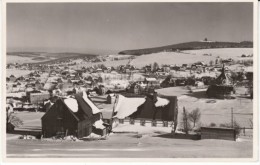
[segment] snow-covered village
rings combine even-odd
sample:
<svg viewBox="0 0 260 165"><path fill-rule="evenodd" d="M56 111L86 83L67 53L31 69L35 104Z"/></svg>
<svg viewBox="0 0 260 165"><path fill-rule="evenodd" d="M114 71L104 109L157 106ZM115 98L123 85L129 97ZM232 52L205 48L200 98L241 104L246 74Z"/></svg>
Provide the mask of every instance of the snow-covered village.
<svg viewBox="0 0 260 165"><path fill-rule="evenodd" d="M47 4L7 4L9 22L7 31L17 35L10 38L10 47L21 42L22 47L26 43L35 43L35 49L7 49L6 58L5 92L6 122L6 158L253 158L253 119L255 95L253 80L254 82L255 53L251 36L244 35L228 38L228 33L213 36L214 31L205 29L203 38L199 35L195 35L197 30L204 30L203 26L194 24L194 37L186 37L182 36L172 44L166 41L161 44L168 46L154 47L156 42L149 41L143 45L119 46L124 44L111 38L110 41L118 45L119 51L96 53L87 50L109 49L100 40L108 41L103 37L116 36L127 45L128 42L119 37L119 33L112 30L112 23L118 25L118 20L122 25L122 33L131 32L137 28L126 30L124 23L130 26L126 21L140 20L139 24L150 25L147 13L154 12L151 8L165 9L169 12L181 14L173 18L168 18L163 11L157 12L167 18L160 20L158 24L173 19L172 28L179 26L175 23L191 24L182 22L179 18L188 19L175 7L179 3L170 5L143 4L139 6L123 4L91 4L92 8L83 4L71 5L62 3L51 6ZM240 21L240 17L230 13L239 13L238 8L230 3L226 4L229 8L217 4L212 6L197 2L196 7L202 9L208 8L217 9L226 13L229 19ZM27 31L20 31L17 27L27 28L32 29L36 28L43 33L40 43L47 49L39 49L33 29L30 37L23 40L13 38L26 35ZM104 14L97 14L94 18L107 18L103 27L98 26L104 23L94 21L91 16L85 17L94 24L90 25L79 16L89 14L93 8ZM82 45L76 41L73 32L77 33L77 39L85 41L84 37L88 37L78 25L84 27L87 33L93 34L97 38ZM50 51L53 45L60 46L56 41L69 47L54 52ZM220 14L216 12L214 17L219 17L215 24L223 24L227 20ZM192 4L180 4L180 8L186 7L195 12ZM252 4L236 4L246 8L250 14ZM208 22L214 22L206 17L199 21L206 26ZM131 42L139 42L138 34L133 34ZM27 23L16 22L18 18L28 18ZM93 41L100 45L88 49L87 44L91 46ZM209 14L209 10L195 10L199 13ZM55 33L55 28L61 29L60 25L68 27ZM86 47L86 52L75 50L79 47ZM61 37L61 40L50 41L52 37ZM64 13L65 9L78 12L74 13ZM39 21L34 22L37 17L41 16L43 22ZM157 35L143 31L143 35L153 35ZM20 14L25 10L31 15ZM136 14L129 11L135 7ZM104 27L111 29L103 33ZM50 29L42 23L49 23ZM253 25L247 24L243 30ZM152 20L157 24L156 16ZM252 19L249 14L245 19ZM115 44L107 42L110 47ZM58 11L65 15L57 15ZM47 28L41 30L41 25ZM160 36L165 34L160 30ZM72 40L75 44L65 40ZM121 11L124 6L126 11ZM64 20L69 15L69 20Z"/></svg>

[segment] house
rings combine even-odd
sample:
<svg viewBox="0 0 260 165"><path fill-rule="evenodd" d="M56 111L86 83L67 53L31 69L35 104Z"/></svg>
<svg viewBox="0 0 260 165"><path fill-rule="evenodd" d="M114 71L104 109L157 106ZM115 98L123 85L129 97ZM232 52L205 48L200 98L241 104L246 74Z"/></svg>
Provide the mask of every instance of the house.
<svg viewBox="0 0 260 165"><path fill-rule="evenodd" d="M147 71L144 69L145 68L139 70L140 73L145 73Z"/></svg>
<svg viewBox="0 0 260 165"><path fill-rule="evenodd" d="M181 67L179 66L175 66L177 65L173 66L170 66L170 70L179 71L180 71Z"/></svg>
<svg viewBox="0 0 260 165"><path fill-rule="evenodd" d="M42 121L42 131L44 137L51 137L59 135L65 136L72 135L76 136L77 138L81 138L89 136L92 133L93 127L102 129L106 128L102 124L101 116L101 112L90 99L85 92L74 95L74 96L70 98L59 98L51 107L45 114L41 119Z"/></svg>
<svg viewBox="0 0 260 165"><path fill-rule="evenodd" d="M96 70L97 73L102 73L104 71L100 68L99 68L97 69Z"/></svg>
<svg viewBox="0 0 260 165"><path fill-rule="evenodd" d="M29 75L29 77L34 77L34 73L32 71Z"/></svg>
<svg viewBox="0 0 260 165"><path fill-rule="evenodd" d="M35 81L37 79L35 77L31 77L30 76L29 81Z"/></svg>
<svg viewBox="0 0 260 165"><path fill-rule="evenodd" d="M144 88L141 86L139 82L136 82L132 83L128 89L128 92L136 94L141 94L142 93Z"/></svg>
<svg viewBox="0 0 260 165"><path fill-rule="evenodd" d="M148 83L151 82L156 82L158 80L155 78L147 78L149 77L145 78L144 82Z"/></svg>
<svg viewBox="0 0 260 165"><path fill-rule="evenodd" d="M21 77L18 77L16 81L18 80L21 81L25 81L25 77L23 76L19 76Z"/></svg>
<svg viewBox="0 0 260 165"><path fill-rule="evenodd" d="M146 86L153 86L158 85L159 82L156 78L150 77L151 78L147 77L144 79L144 83L148 85Z"/></svg>
<svg viewBox="0 0 260 165"><path fill-rule="evenodd" d="M93 67L91 67L87 69L90 73L94 72L95 71Z"/></svg>
<svg viewBox="0 0 260 165"><path fill-rule="evenodd" d="M144 78L146 79L142 82L145 84L146 84L146 86L144 90L144 92L148 92L149 93L154 91L154 90L159 88L160 86L160 82L155 78Z"/></svg>
<svg viewBox="0 0 260 165"><path fill-rule="evenodd" d="M246 75L246 79L252 82L253 80L253 72L247 72Z"/></svg>
<svg viewBox="0 0 260 165"><path fill-rule="evenodd" d="M62 95L62 92L59 88L55 87L52 91L52 96L58 96Z"/></svg>
<svg viewBox="0 0 260 165"><path fill-rule="evenodd" d="M39 93L30 93L29 96L30 103L35 104L39 104L44 102L45 100L50 98L50 93L48 92L41 92Z"/></svg>
<svg viewBox="0 0 260 165"><path fill-rule="evenodd" d="M26 102L22 104L22 109L25 111L36 111L36 109L37 107L30 103Z"/></svg>
<svg viewBox="0 0 260 165"><path fill-rule="evenodd" d="M197 69L201 69L205 66L206 66L204 62L199 62L201 61L194 63L191 65L191 69L196 70Z"/></svg>
<svg viewBox="0 0 260 165"><path fill-rule="evenodd" d="M229 64L234 61L234 60L230 58L228 59L223 59L222 62L224 64Z"/></svg>
<svg viewBox="0 0 260 165"><path fill-rule="evenodd" d="M186 64L182 64L181 68L180 66L180 71L186 71L188 67L188 65Z"/></svg>
<svg viewBox="0 0 260 165"><path fill-rule="evenodd" d="M65 70L60 73L62 74L60 75L65 76L69 75L69 71L67 70Z"/></svg>
<svg viewBox="0 0 260 165"><path fill-rule="evenodd" d="M147 96L141 95L132 96L122 95L118 95L116 96L115 107L113 113L113 118L115 122L117 118L118 119L124 119L128 117L131 119L139 119L154 120L169 121L173 121L174 123L174 132L177 126L178 109L177 102L177 96L162 96L158 97L156 92L151 95L145 95Z"/></svg>
<svg viewBox="0 0 260 165"><path fill-rule="evenodd" d="M102 77L98 77L96 80L96 82L100 83L104 82L103 81Z"/></svg>
<svg viewBox="0 0 260 165"><path fill-rule="evenodd" d="M147 74L147 72L150 72L152 71L152 66L151 65L147 65L143 68Z"/></svg>
<svg viewBox="0 0 260 165"><path fill-rule="evenodd" d="M35 83L28 83L24 86L27 88L31 88L35 87Z"/></svg>
<svg viewBox="0 0 260 165"><path fill-rule="evenodd" d="M17 86L21 86L22 85L20 81L17 81L16 84Z"/></svg>
<svg viewBox="0 0 260 165"><path fill-rule="evenodd" d="M25 92L16 92L14 93L8 93L6 94L6 98L12 98L18 100L20 100L27 95L26 94Z"/></svg>
<svg viewBox="0 0 260 165"><path fill-rule="evenodd" d="M86 77L85 76L84 80L92 82L93 80L94 79L90 76Z"/></svg>
<svg viewBox="0 0 260 165"><path fill-rule="evenodd" d="M126 68L124 72L127 74L130 74L131 72L131 70L127 68Z"/></svg>
<svg viewBox="0 0 260 165"><path fill-rule="evenodd" d="M63 83L63 82L62 78L58 78L57 81L57 83Z"/></svg>
<svg viewBox="0 0 260 165"><path fill-rule="evenodd" d="M163 65L162 68L164 72L170 72L170 66L168 65Z"/></svg>
<svg viewBox="0 0 260 165"><path fill-rule="evenodd" d="M46 83L45 83L43 88L46 90L53 90L54 89L56 85L52 83L48 82Z"/></svg>
<svg viewBox="0 0 260 165"><path fill-rule="evenodd" d="M110 74L118 74L118 72L114 70L110 72L112 73Z"/></svg>
<svg viewBox="0 0 260 165"><path fill-rule="evenodd" d="M9 80L9 81L14 82L15 82L17 78L13 75L10 75Z"/></svg>
<svg viewBox="0 0 260 165"><path fill-rule="evenodd" d="M178 79L171 77L173 76L168 76L164 79L166 80L163 80L161 84L159 85L164 88L168 87L172 87L176 86L176 80Z"/></svg>
<svg viewBox="0 0 260 165"><path fill-rule="evenodd" d="M36 90L40 90L43 89L44 85L44 83L41 83L38 79L35 83L35 86Z"/></svg>
<svg viewBox="0 0 260 165"><path fill-rule="evenodd" d="M41 77L40 74L36 74L35 77Z"/></svg>

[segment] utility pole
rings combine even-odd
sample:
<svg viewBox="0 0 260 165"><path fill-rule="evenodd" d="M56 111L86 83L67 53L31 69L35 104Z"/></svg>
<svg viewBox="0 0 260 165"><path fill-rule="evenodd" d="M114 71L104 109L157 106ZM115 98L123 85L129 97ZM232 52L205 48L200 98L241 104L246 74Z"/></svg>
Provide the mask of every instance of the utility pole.
<svg viewBox="0 0 260 165"><path fill-rule="evenodd" d="M183 109L183 120L184 124L183 122L185 134L188 135L188 129L187 116L186 111L184 106Z"/></svg>
<svg viewBox="0 0 260 165"><path fill-rule="evenodd" d="M233 123L234 125L233 120L233 108L231 108L231 127L234 128L234 126Z"/></svg>

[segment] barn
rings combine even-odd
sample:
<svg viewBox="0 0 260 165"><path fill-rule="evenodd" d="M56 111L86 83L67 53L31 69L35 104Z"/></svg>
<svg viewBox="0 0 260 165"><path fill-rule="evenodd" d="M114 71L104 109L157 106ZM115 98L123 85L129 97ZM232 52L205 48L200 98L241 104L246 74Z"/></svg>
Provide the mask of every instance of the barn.
<svg viewBox="0 0 260 165"><path fill-rule="evenodd" d="M46 113L42 118L42 130L43 136L47 138L59 135L67 136L70 135L76 136L78 138L82 138L88 136L92 133L92 128L95 127L95 130L100 129L104 129L106 128L99 123L103 123L101 119L101 112L95 105L87 95L86 92L82 92L68 98L59 98L55 103ZM97 127L96 122L99 126Z"/></svg>

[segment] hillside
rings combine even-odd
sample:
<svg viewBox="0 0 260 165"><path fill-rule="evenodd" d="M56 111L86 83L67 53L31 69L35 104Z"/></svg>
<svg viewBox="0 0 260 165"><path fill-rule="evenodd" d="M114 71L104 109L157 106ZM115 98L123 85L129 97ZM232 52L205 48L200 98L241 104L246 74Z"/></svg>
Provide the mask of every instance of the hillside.
<svg viewBox="0 0 260 165"><path fill-rule="evenodd" d="M149 54L153 53L164 52L164 51L169 52L181 50L186 50L203 49L222 48L252 48L253 46L253 42L248 41L238 42L208 42L196 41L192 41L194 42L189 42L176 44L172 45L165 46L152 48L139 49L133 50L125 50L118 53L124 55L124 54L131 55L138 55Z"/></svg>
<svg viewBox="0 0 260 165"><path fill-rule="evenodd" d="M97 56L92 54L76 53L67 53L69 52L61 53L55 53L37 52L7 52L7 61L9 62L28 63L47 63L61 61L73 59L80 58L93 58Z"/></svg>
<svg viewBox="0 0 260 165"><path fill-rule="evenodd" d="M253 57L241 57L242 54L248 55L252 55L253 53L253 48L217 48L213 49L202 49L190 50L186 50L179 52L164 52L154 53L136 56L131 60L130 64L139 68L140 68L146 65L152 64L156 61L160 66L164 64L170 65L174 65L191 64L195 62L202 61L208 65L210 61L214 61L218 58L225 59L231 58L236 61L241 60L253 60ZM96 65L103 64L106 66L111 66L115 67L121 65L125 65L129 63L129 59L124 59L122 60L108 60L100 62L90 63L92 62L84 62L80 64L75 65L74 67L84 67ZM123 56L125 55L120 55Z"/></svg>

